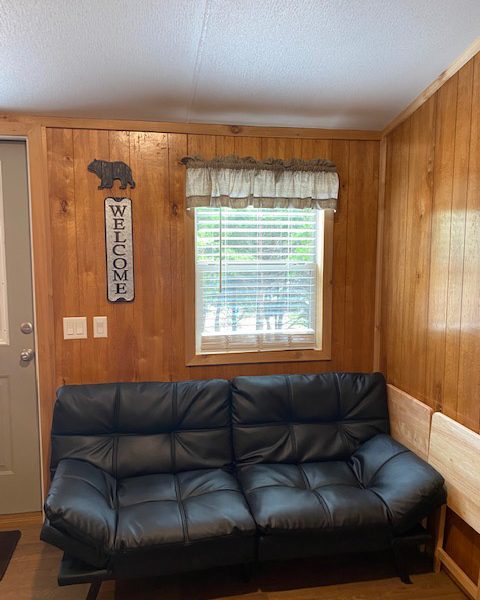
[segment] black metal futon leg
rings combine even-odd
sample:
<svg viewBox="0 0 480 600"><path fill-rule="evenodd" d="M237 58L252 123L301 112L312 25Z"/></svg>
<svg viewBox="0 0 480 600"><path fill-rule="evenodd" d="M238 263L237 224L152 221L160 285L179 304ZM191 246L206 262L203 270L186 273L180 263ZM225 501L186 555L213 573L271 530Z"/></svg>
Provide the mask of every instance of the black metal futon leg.
<svg viewBox="0 0 480 600"><path fill-rule="evenodd" d="M419 524L403 536L392 540L392 549L397 570L398 575L403 583L407 584L411 584L412 582L409 575L408 562L408 552L410 548L420 547L429 543L432 538L431 534L420 524Z"/></svg>
<svg viewBox="0 0 480 600"><path fill-rule="evenodd" d="M412 584L409 574L406 556L405 547L399 544L394 544L392 547L396 569L397 569L397 573L401 581L406 584Z"/></svg>
<svg viewBox="0 0 480 600"><path fill-rule="evenodd" d="M85 584L89 584L89 589L86 596L86 600L96 600L103 581L113 579L111 571L106 568L96 568L70 556L65 553L62 560L58 577L58 585L63 586Z"/></svg>
<svg viewBox="0 0 480 600"><path fill-rule="evenodd" d="M102 582L101 580L97 580L92 583L91 584L88 592L86 598L86 600L96 600L101 587Z"/></svg>

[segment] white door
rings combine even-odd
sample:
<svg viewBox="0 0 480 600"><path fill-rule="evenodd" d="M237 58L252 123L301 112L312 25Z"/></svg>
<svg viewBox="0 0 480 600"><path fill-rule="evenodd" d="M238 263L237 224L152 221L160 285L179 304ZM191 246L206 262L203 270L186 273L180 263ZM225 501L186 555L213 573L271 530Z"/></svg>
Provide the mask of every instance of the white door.
<svg viewBox="0 0 480 600"><path fill-rule="evenodd" d="M34 335L28 190L26 147L25 141L0 141L0 514L36 511L41 510L39 443L34 350Z"/></svg>

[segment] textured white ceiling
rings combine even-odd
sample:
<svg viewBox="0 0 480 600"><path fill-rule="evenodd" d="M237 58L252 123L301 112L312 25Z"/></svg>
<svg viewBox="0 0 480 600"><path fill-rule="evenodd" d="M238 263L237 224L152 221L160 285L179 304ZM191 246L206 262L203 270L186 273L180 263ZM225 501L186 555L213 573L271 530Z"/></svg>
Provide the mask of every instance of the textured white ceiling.
<svg viewBox="0 0 480 600"><path fill-rule="evenodd" d="M405 106L480 35L480 0L267 0L0 0L0 112L30 112L36 114L308 127L380 129Z"/></svg>

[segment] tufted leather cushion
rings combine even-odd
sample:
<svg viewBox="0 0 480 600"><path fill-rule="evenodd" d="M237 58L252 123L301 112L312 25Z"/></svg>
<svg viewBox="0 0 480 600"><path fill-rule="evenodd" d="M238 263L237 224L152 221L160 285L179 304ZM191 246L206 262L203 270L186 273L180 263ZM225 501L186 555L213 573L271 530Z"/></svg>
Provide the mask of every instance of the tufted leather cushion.
<svg viewBox="0 0 480 600"><path fill-rule="evenodd" d="M238 377L233 380L233 425L234 447L237 464L242 465L260 463L291 463L347 460L362 443L379 433L389 433L385 380L382 374L325 373L313 375L265 376Z"/></svg>
<svg viewBox="0 0 480 600"><path fill-rule="evenodd" d="M319 532L329 530L362 529L374 527L388 529L389 523L387 508L380 498L372 491L364 487L346 462L333 461L320 463L290 464L259 464L246 467L240 471L239 477L253 514L262 534L270 534L308 532Z"/></svg>
<svg viewBox="0 0 480 600"><path fill-rule="evenodd" d="M302 556L304 548L309 546L312 535L317 535L317 542L327 539L336 543L340 540L362 540L365 535L373 547L385 547L393 537L409 530L434 509L445 501L443 478L431 467L403 446L384 434L379 434L365 443L348 461L335 461L293 464L255 464L242 467L238 476L261 534L265 539L270 536L278 537L280 541L276 549L268 540L260 552L262 558L281 557L282 540L290 539L291 545L282 549L292 556ZM317 553L324 552L321 542ZM299 543L298 535L304 537Z"/></svg>
<svg viewBox="0 0 480 600"><path fill-rule="evenodd" d="M118 526L115 547L120 552L143 551L165 544L188 544L216 537L254 535L255 525L237 480L230 474L220 469L184 472L174 475L149 475L126 479L118 483Z"/></svg>
<svg viewBox="0 0 480 600"><path fill-rule="evenodd" d="M214 380L166 383L127 383L65 386L59 389L54 411L52 431L52 473L63 458L73 458L87 461L115 477L123 478L146 474L173 473L200 468L215 468L230 467L232 460L230 420L229 383L224 380Z"/></svg>
<svg viewBox="0 0 480 600"><path fill-rule="evenodd" d="M183 472L178 474L163 474L139 476L118 481L91 464L73 459L64 459L59 464L45 503L45 509L48 520L47 540L56 544L55 539L65 542L55 531L68 536L82 544L81 558L98 567L108 565L116 556L138 552L148 552L163 547L168 553L168 547L198 545L198 552L202 553L201 544L215 539L230 540L230 544L236 545L235 539L245 537L254 538L256 527L238 482L234 476L221 469L213 469ZM78 546L74 549L78 556Z"/></svg>

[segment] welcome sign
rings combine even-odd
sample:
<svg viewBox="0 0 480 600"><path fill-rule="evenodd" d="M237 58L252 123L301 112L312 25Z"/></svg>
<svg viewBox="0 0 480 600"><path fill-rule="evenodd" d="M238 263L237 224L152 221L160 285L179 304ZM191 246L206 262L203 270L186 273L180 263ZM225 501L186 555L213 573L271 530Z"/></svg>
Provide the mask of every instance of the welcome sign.
<svg viewBox="0 0 480 600"><path fill-rule="evenodd" d="M107 272L107 292L108 300L112 302L129 302L134 300L134 276L132 222L132 207L130 198L106 197L105 202L105 229Z"/></svg>

